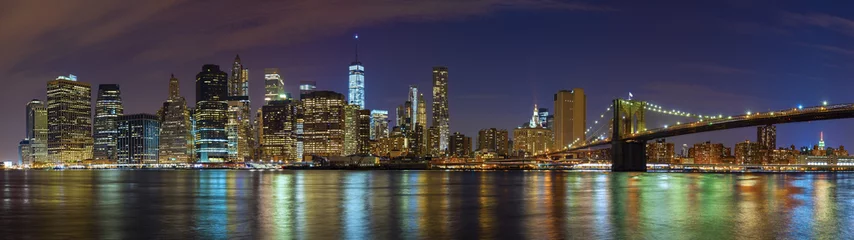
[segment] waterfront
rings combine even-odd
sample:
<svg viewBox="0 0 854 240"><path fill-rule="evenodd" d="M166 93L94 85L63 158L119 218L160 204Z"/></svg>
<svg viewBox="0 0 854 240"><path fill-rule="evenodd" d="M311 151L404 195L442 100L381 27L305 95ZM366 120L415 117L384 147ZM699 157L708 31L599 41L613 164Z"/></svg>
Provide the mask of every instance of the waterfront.
<svg viewBox="0 0 854 240"><path fill-rule="evenodd" d="M638 238L708 239L723 236L746 239L789 238L844 239L854 235L854 173L744 174L638 173L531 171L456 172L446 171L245 171L223 170L77 170L56 171L1 171L0 233L4 238L65 239L240 238L271 239L447 239L456 238L615 239Z"/></svg>

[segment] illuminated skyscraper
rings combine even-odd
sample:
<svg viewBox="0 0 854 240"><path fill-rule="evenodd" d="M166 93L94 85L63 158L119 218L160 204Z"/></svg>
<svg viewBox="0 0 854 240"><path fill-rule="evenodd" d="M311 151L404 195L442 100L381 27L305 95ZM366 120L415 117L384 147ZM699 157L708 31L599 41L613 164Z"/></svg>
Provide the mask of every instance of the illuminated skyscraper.
<svg viewBox="0 0 854 240"><path fill-rule="evenodd" d="M772 125L768 125L764 126L759 126L757 129L757 141L762 149L767 150L772 150L776 149L776 126Z"/></svg>
<svg viewBox="0 0 854 240"><path fill-rule="evenodd" d="M370 151L370 134L371 110L363 109L359 109L359 105L352 104L345 107L344 136L344 155L363 154L368 154Z"/></svg>
<svg viewBox="0 0 854 240"><path fill-rule="evenodd" d="M344 96L342 94L330 91L315 91L305 96L301 103L301 107L303 123L303 137L304 150L303 154L307 156L313 155L322 156L341 156L344 152L344 108L346 105Z"/></svg>
<svg viewBox="0 0 854 240"><path fill-rule="evenodd" d="M514 154L521 156L532 156L546 153L552 151L554 140L552 131L541 127L521 127L513 130L514 136L513 144Z"/></svg>
<svg viewBox="0 0 854 240"><path fill-rule="evenodd" d="M818 149L821 150L825 150L825 143L823 139L823 132L820 132L820 140L818 144Z"/></svg>
<svg viewBox="0 0 854 240"><path fill-rule="evenodd" d="M740 142L735 145L735 155L736 163L739 164L755 165L762 164L762 159L760 153L761 148L760 144L756 142L744 141L745 142Z"/></svg>
<svg viewBox="0 0 854 240"><path fill-rule="evenodd" d="M297 104L291 100L284 100L280 101L272 101L262 107L261 115L262 123L261 133L259 137L261 146L261 161L282 161L289 162L299 160L296 146L297 138L295 126L297 118Z"/></svg>
<svg viewBox="0 0 854 240"><path fill-rule="evenodd" d="M224 162L228 160L228 135L226 131L226 125L228 121L228 105L227 101L228 89L227 85L228 79L227 73L221 71L218 65L209 64L202 66L202 71L196 75L196 108L194 113L195 129L195 139L196 161L204 163L213 162Z"/></svg>
<svg viewBox="0 0 854 240"><path fill-rule="evenodd" d="M305 95L310 93L316 90L316 82L314 81L300 81L299 89L300 91L300 99L304 98Z"/></svg>
<svg viewBox="0 0 854 240"><path fill-rule="evenodd" d="M264 68L265 76L265 105L271 101L279 101L283 100L288 99L287 95L285 94L284 85L283 79L279 73L279 68Z"/></svg>
<svg viewBox="0 0 854 240"><path fill-rule="evenodd" d="M96 160L117 160L116 149L116 140L118 133L117 118L123 114L123 110L120 87L116 84L101 84L99 87L95 110L94 129L94 145L93 158Z"/></svg>
<svg viewBox="0 0 854 240"><path fill-rule="evenodd" d="M229 83L228 110L228 122L226 128L228 135L228 144L229 160L239 162L245 161L251 159L253 151L254 140L252 132L251 119L251 109L248 91L249 84L248 77L249 71L242 64L238 55L235 59L232 68L232 74Z"/></svg>
<svg viewBox="0 0 854 240"><path fill-rule="evenodd" d="M72 163L92 158L93 143L92 134L91 86L87 83L78 82L75 75L59 77L47 83L48 148L48 158L54 163Z"/></svg>
<svg viewBox="0 0 854 240"><path fill-rule="evenodd" d="M371 117L370 126L371 130L370 135L370 140L377 140L381 138L385 138L389 136L388 115L388 111L382 110L371 110Z"/></svg>
<svg viewBox="0 0 854 240"><path fill-rule="evenodd" d="M448 67L438 66L433 68L432 74L433 82L433 103L432 110L433 122L432 127L435 127L438 141L438 149L433 149L432 152L437 153L437 156L447 153L448 147L448 140L450 136L448 100Z"/></svg>
<svg viewBox="0 0 854 240"><path fill-rule="evenodd" d="M29 145L27 150L30 150L27 157L31 158L32 164L43 163L47 161L47 144L48 134L47 111L45 106L45 102L37 99L33 99L26 105L26 135L25 139Z"/></svg>
<svg viewBox="0 0 854 240"><path fill-rule="evenodd" d="M449 139L449 153L451 156L464 158L468 157L472 157L472 152L471 137L468 137L456 131Z"/></svg>
<svg viewBox="0 0 854 240"><path fill-rule="evenodd" d="M132 114L121 116L117 118L117 125L118 132L117 137L118 149L118 163L125 164L156 164L159 160L159 155L160 123L157 116L152 114Z"/></svg>
<svg viewBox="0 0 854 240"><path fill-rule="evenodd" d="M160 111L161 130L159 144L159 159L160 163L190 163L194 160L193 149L194 139L190 117L190 112L187 106L185 98L180 95L179 86L179 80L172 75L169 82L169 96Z"/></svg>
<svg viewBox="0 0 854 240"><path fill-rule="evenodd" d="M585 131L586 125L586 96L583 89L575 87L572 91L562 90L554 95L554 105L555 109L554 126L553 128L556 148L561 149L568 147L571 144L578 145L586 143Z"/></svg>
<svg viewBox="0 0 854 240"><path fill-rule="evenodd" d="M355 59L348 68L349 72L349 82L348 103L351 104L359 105L361 110L365 108L365 88L364 67L358 59L358 44L356 44L356 50ZM358 35L356 35L354 39L358 40Z"/></svg>

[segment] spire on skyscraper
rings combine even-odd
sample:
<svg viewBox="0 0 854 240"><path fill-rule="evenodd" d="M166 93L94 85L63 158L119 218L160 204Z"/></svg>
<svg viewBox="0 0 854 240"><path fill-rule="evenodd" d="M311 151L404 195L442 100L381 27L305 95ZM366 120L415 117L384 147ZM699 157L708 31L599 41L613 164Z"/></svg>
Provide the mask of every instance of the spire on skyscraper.
<svg viewBox="0 0 854 240"><path fill-rule="evenodd" d="M354 38L355 40L355 59L353 63L354 64L360 64L360 63L358 59L358 34L355 34Z"/></svg>

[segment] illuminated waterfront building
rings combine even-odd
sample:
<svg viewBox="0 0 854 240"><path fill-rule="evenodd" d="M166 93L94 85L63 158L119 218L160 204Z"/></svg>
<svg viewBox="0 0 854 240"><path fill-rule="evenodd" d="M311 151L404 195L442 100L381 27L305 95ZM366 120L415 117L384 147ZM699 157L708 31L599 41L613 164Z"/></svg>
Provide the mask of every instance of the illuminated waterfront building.
<svg viewBox="0 0 854 240"><path fill-rule="evenodd" d="M169 82L169 96L161 108L160 113L161 130L159 144L159 159L160 163L188 163L192 162L194 158L193 153L193 134L190 116L190 112L187 106L185 98L180 95L179 86L179 80L172 75Z"/></svg>
<svg viewBox="0 0 854 240"><path fill-rule="evenodd" d="M227 73L221 71L218 65L208 64L202 67L202 71L196 75L196 107L194 111L195 131L195 143L196 161L203 163L224 162L228 160L228 135L226 129L226 125L228 122L228 85L227 87L228 78Z"/></svg>
<svg viewBox="0 0 854 240"><path fill-rule="evenodd" d="M673 143L667 143L664 139L660 139L653 142L647 143L646 150L647 163L655 163L670 164L674 163L675 153L675 147Z"/></svg>
<svg viewBox="0 0 854 240"><path fill-rule="evenodd" d="M513 134L514 138L513 143L513 148L516 154L520 156L526 157L548 153L554 148L553 132L551 130L540 127L532 128L529 127L525 128L520 128L514 129Z"/></svg>
<svg viewBox="0 0 854 240"><path fill-rule="evenodd" d="M347 105L343 95L332 91L315 91L305 96L301 103L301 107L303 123L303 131L304 155L331 156L341 156L344 152L344 107Z"/></svg>
<svg viewBox="0 0 854 240"><path fill-rule="evenodd" d="M120 116L117 120L118 132L117 143L118 147L117 149L118 163L123 164L156 164L159 160L159 155L160 123L157 116L152 114L132 114Z"/></svg>
<svg viewBox="0 0 854 240"><path fill-rule="evenodd" d="M359 144L359 115L360 105L350 104L344 107L344 151L343 155L346 156L355 154L358 152Z"/></svg>
<svg viewBox="0 0 854 240"><path fill-rule="evenodd" d="M26 149L30 152L24 152L26 157L30 159L33 164L35 164L47 162L47 144L48 134L47 111L45 106L45 102L37 99L32 99L26 106L26 132L25 139L28 145Z"/></svg>
<svg viewBox="0 0 854 240"><path fill-rule="evenodd" d="M579 88L575 88L572 90L561 90L554 95L554 123L553 132L554 130L555 143L558 149L567 148L570 144L579 145L586 143L585 131L586 127L586 96L583 89Z"/></svg>
<svg viewBox="0 0 854 240"><path fill-rule="evenodd" d="M403 135L398 132L392 133L389 137L381 138L372 142L371 149L371 154L378 156L392 158L396 158L408 155L408 149L406 146L406 139Z"/></svg>
<svg viewBox="0 0 854 240"><path fill-rule="evenodd" d="M297 103L291 100L284 100L282 101L272 101L262 107L262 119L260 139L262 155L261 160L266 161L298 161L298 155L296 150L297 134L295 130L295 126L297 118Z"/></svg>
<svg viewBox="0 0 854 240"><path fill-rule="evenodd" d="M771 150L776 149L776 126L772 125L767 125L763 126L757 127L757 142L761 149Z"/></svg>
<svg viewBox="0 0 854 240"><path fill-rule="evenodd" d="M355 59L348 68L349 72L348 85L348 104L354 104L360 106L360 110L365 108L365 70L362 64L358 59L358 44L356 44L356 50ZM358 35L356 35L354 39L358 40Z"/></svg>
<svg viewBox="0 0 854 240"><path fill-rule="evenodd" d="M54 80L47 83L47 111L48 135L47 144L49 161L56 163L72 163L92 158L93 143L92 134L91 84L77 81L77 77L73 75L58 77Z"/></svg>
<svg viewBox="0 0 854 240"><path fill-rule="evenodd" d="M723 163L722 158L730 155L728 150L720 143L714 143L708 142L694 144L694 146L689 149L689 157L694 159L694 164L719 164Z"/></svg>
<svg viewBox="0 0 854 240"><path fill-rule="evenodd" d="M472 157L472 148L471 137L466 136L458 132L454 132L451 136L449 140L449 154L454 157L465 158Z"/></svg>
<svg viewBox="0 0 854 240"><path fill-rule="evenodd" d="M228 159L231 161L240 162L250 160L253 154L254 140L251 122L251 108L248 89L249 87L249 70L243 66L238 54L235 58L232 68L232 74L228 83L229 94L228 98L228 121L226 126L226 130L228 135Z"/></svg>
<svg viewBox="0 0 854 240"><path fill-rule="evenodd" d="M94 143L93 158L96 160L110 160L114 161L117 159L116 148L118 131L116 122L118 117L123 114L123 110L120 87L116 84L100 84L99 87L95 110L94 129Z"/></svg>
<svg viewBox="0 0 854 240"><path fill-rule="evenodd" d="M33 148L32 150L33 145L29 139L24 139L19 142L18 149L19 159L16 165L27 166L32 166L35 162L35 157L33 154Z"/></svg>
<svg viewBox="0 0 854 240"><path fill-rule="evenodd" d="M448 92L448 68L443 66L438 66L432 68L433 94L432 112L433 122L432 127L435 127L435 134L438 142L437 146L433 146L431 150L434 154L433 156L439 156L447 153L449 145L448 141L450 136L449 119Z"/></svg>
<svg viewBox="0 0 854 240"><path fill-rule="evenodd" d="M284 89L284 82L282 77L279 72L279 68L264 68L265 90L265 105L272 101L279 101L288 99Z"/></svg>
<svg viewBox="0 0 854 240"><path fill-rule="evenodd" d="M371 110L371 114L370 127L371 130L370 135L370 140L377 140L381 138L385 138L389 136L388 115L388 111L384 110Z"/></svg>
<svg viewBox="0 0 854 240"><path fill-rule="evenodd" d="M504 129L489 128L487 129L481 129L478 133L478 143L477 148L479 152L493 153L497 156L508 156L509 152L509 142L508 131Z"/></svg>

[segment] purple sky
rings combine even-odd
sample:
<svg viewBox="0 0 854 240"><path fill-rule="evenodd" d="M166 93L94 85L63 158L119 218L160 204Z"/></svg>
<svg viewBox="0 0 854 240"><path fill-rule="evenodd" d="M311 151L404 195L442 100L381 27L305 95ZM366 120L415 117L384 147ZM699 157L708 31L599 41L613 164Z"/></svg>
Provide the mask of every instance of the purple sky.
<svg viewBox="0 0 854 240"><path fill-rule="evenodd" d="M477 129L492 127L511 129L530 118L532 104L552 108L552 96L558 89L584 88L588 93L589 123L593 122L615 97L625 97L631 91L635 98L686 111L704 114L728 114L817 105L826 100L835 103L854 102L851 92L854 55L854 1L766 1L728 0L703 3L692 1L592 1L574 2L546 0L399 1L381 0L339 1L99 1L95 0L53 1L5 0L0 9L0 69L7 92L0 96L5 117L0 129L0 160L17 159L16 145L24 135L24 107L31 98L45 99L46 82L59 75L76 74L81 81L93 84L112 83L121 84L126 113L154 113L166 97L169 74L173 73L181 80L182 94L193 102L193 78L203 64L214 63L226 69L236 53L250 70L252 106L259 107L263 93L263 68L279 67L285 79L287 91L296 94L299 80L316 80L319 88L346 93L348 64L353 60L353 34L360 34L360 59L366 69L366 107L391 111L406 99L408 85L417 85L429 94L431 67L439 64L449 67L451 129L476 137ZM824 131L828 146L853 145L851 119L778 125L778 146L815 144L819 131ZM737 141L755 138L755 129L749 128L677 137L667 140L681 144L710 140L730 145ZM650 127L680 120L676 118L651 117Z"/></svg>

